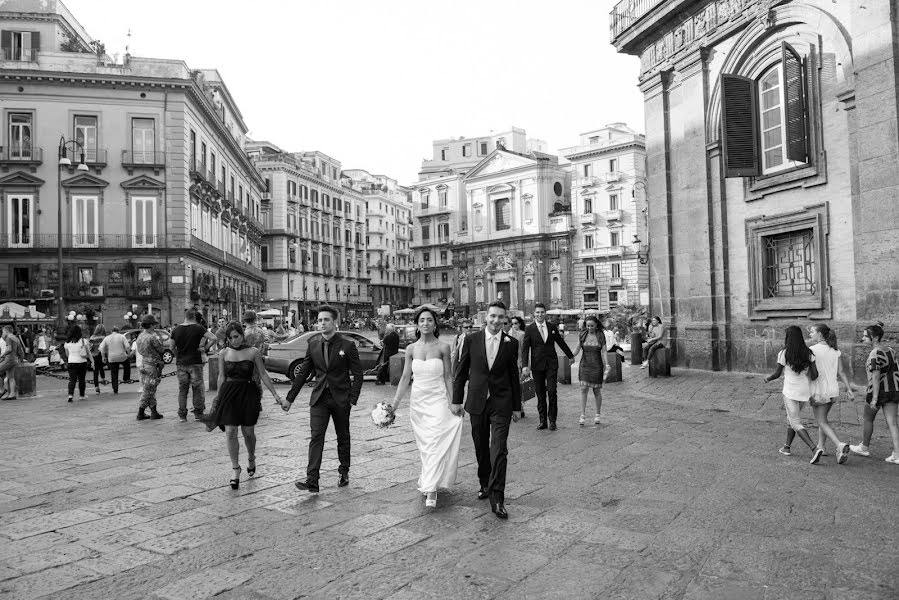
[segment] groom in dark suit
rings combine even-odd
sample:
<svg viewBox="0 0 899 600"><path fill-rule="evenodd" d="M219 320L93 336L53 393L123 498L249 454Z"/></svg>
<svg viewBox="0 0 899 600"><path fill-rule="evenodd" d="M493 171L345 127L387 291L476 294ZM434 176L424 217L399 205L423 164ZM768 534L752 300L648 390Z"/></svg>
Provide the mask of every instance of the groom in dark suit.
<svg viewBox="0 0 899 600"><path fill-rule="evenodd" d="M452 412L457 415L461 414L466 382L469 393L464 408L470 415L480 483L479 499L489 498L493 512L499 519L507 519L508 515L504 506L504 496L507 462L507 438L511 422L520 419L522 407L517 364L519 348L517 340L503 332L502 326L506 311L505 305L497 300L488 307L486 330L466 336L464 340L454 375Z"/></svg>
<svg viewBox="0 0 899 600"><path fill-rule="evenodd" d="M534 311L534 322L526 327L521 346L522 375L526 376L533 374L540 423L537 428L541 430L547 429L547 418L549 430L556 430L557 409L557 384L558 360L555 348L556 344L569 359L573 359L573 354L555 324L546 321L546 309L544 304L537 302Z"/></svg>
<svg viewBox="0 0 899 600"><path fill-rule="evenodd" d="M316 375L315 384L310 397L310 423L311 433L308 456L307 480L296 482L296 488L315 493L319 492L319 474L326 431L329 421L333 418L337 441L339 464L338 488L349 485L348 473L350 466L350 408L357 403L363 383L363 372L356 345L339 334L336 329L337 310L325 304L318 309L318 325L322 335L311 336L304 360L282 407L287 412L313 369Z"/></svg>

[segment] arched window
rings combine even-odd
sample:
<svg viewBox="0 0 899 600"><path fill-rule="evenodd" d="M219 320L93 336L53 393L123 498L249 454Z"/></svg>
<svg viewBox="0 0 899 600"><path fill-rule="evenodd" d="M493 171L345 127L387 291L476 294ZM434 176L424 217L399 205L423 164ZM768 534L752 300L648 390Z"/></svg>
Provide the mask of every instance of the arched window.
<svg viewBox="0 0 899 600"><path fill-rule="evenodd" d="M529 277L525 279L525 299L526 301L535 299L535 287L533 278Z"/></svg>
<svg viewBox="0 0 899 600"><path fill-rule="evenodd" d="M484 287L482 282L478 281L476 284L475 297L475 302L484 302Z"/></svg>
<svg viewBox="0 0 899 600"><path fill-rule="evenodd" d="M526 200L524 204L524 220L533 220L533 208L531 200Z"/></svg>
<svg viewBox="0 0 899 600"><path fill-rule="evenodd" d="M479 208L475 210L474 221L474 227L480 229L482 226L482 213L480 208Z"/></svg>
<svg viewBox="0 0 899 600"><path fill-rule="evenodd" d="M495 201L495 215L496 231L499 231L511 229L511 211L510 200L507 198L502 198Z"/></svg>
<svg viewBox="0 0 899 600"><path fill-rule="evenodd" d="M561 299L562 295L561 282L559 276L553 276L551 283L551 299L556 300Z"/></svg>
<svg viewBox="0 0 899 600"><path fill-rule="evenodd" d="M469 303L469 291L467 283L462 283L460 287L460 303L464 305Z"/></svg>

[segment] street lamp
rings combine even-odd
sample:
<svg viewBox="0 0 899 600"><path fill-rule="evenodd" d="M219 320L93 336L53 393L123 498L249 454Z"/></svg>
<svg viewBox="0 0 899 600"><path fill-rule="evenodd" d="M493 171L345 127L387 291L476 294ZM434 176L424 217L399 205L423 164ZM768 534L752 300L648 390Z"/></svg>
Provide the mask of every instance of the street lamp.
<svg viewBox="0 0 899 600"><path fill-rule="evenodd" d="M58 248L57 265L58 269L57 280L57 302L58 306L57 319L57 336L65 330L65 319L63 315L63 266L62 217L63 213L62 206L62 169L71 166L72 162L67 156L67 149L70 145L80 153L80 161L75 170L86 173L89 169L85 162L84 145L76 140L67 140L61 135L58 147L58 203L57 244Z"/></svg>
<svg viewBox="0 0 899 600"><path fill-rule="evenodd" d="M642 241L636 233L633 240L632 246L637 256L638 260L640 264L647 264L649 257L649 248L648 244L643 244Z"/></svg>

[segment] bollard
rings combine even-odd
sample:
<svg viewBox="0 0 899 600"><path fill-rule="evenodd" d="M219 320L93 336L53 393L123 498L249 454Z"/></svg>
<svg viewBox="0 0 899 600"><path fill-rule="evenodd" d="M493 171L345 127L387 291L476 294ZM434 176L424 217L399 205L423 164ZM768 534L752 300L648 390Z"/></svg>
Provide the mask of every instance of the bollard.
<svg viewBox="0 0 899 600"><path fill-rule="evenodd" d="M557 383L570 385L572 380L571 373L571 360L566 356L559 356L559 366L557 374Z"/></svg>
<svg viewBox="0 0 899 600"><path fill-rule="evenodd" d="M609 370L607 375L604 380L605 383L621 382L623 381L622 372L622 357L616 352L606 352L606 364Z"/></svg>
<svg viewBox="0 0 899 600"><path fill-rule="evenodd" d="M219 363L217 355L209 356L207 363L208 365L208 391L217 391L218 387L217 378L218 380L218 371Z"/></svg>
<svg viewBox="0 0 899 600"><path fill-rule="evenodd" d="M631 365L641 365L643 361L642 345L643 337L641 333L638 332L630 334L631 348Z"/></svg>
<svg viewBox="0 0 899 600"><path fill-rule="evenodd" d="M389 373L391 385L398 386L403 372L405 358L405 354L401 352L390 357L389 362Z"/></svg>
<svg viewBox="0 0 899 600"><path fill-rule="evenodd" d="M17 397L28 396L32 396L36 394L36 368L34 363L25 362L17 365L14 369L13 375L16 383L16 391Z"/></svg>
<svg viewBox="0 0 899 600"><path fill-rule="evenodd" d="M649 376L654 378L657 377L671 377L671 370L669 356L669 349L666 347L662 347L655 351L649 365Z"/></svg>

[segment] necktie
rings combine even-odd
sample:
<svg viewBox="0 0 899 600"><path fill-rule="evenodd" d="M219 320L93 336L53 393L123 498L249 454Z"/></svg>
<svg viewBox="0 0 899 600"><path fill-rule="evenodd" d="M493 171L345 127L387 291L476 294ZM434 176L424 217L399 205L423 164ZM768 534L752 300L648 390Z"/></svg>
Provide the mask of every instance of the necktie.
<svg viewBox="0 0 899 600"><path fill-rule="evenodd" d="M327 369L329 366L329 350L330 344L329 340L324 340L323 344L324 362Z"/></svg>
<svg viewBox="0 0 899 600"><path fill-rule="evenodd" d="M492 369L496 356L497 352L497 336L493 336L489 339L488 346L488 368Z"/></svg>
<svg viewBox="0 0 899 600"><path fill-rule="evenodd" d="M540 324L539 328L541 336L544 342L546 341L547 337L546 333L545 326L544 324Z"/></svg>

